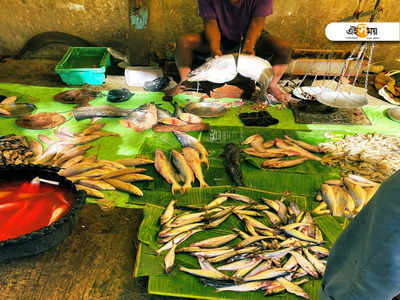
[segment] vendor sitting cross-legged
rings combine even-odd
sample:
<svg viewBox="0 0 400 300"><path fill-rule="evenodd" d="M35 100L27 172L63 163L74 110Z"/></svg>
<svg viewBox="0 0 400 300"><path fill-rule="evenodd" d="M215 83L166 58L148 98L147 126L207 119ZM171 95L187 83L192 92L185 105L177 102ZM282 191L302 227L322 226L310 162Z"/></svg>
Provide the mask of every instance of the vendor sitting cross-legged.
<svg viewBox="0 0 400 300"><path fill-rule="evenodd" d="M182 82L186 80L188 74L191 70L193 51L204 53L210 53L213 57L228 53L238 52L243 38L241 53L251 55L256 55L270 61L274 75L272 81L269 86L268 90L279 102L286 102L290 100L290 95L279 89L277 84L287 69L291 56L291 49L287 42L272 36L264 30L265 17L272 13L272 0L198 0L200 18L201 16L204 21L204 31L201 33L191 33L182 35L177 41L176 62Z"/></svg>

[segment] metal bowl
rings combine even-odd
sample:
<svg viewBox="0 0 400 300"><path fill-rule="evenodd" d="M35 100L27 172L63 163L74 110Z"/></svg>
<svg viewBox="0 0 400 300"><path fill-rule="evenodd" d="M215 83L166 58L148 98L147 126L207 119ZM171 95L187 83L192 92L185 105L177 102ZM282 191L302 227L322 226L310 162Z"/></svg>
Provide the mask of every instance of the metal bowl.
<svg viewBox="0 0 400 300"><path fill-rule="evenodd" d="M72 192L75 197L75 201L71 207L68 213L55 222L38 230L32 232L18 237L0 242L0 261L4 261L38 254L56 246L64 240L72 231L73 226L76 222L77 214L84 205L86 197L86 193L82 191L77 191L73 183L64 177L57 174L58 168L36 165L8 165L6 166L0 166L0 180L5 181L11 178L14 180L24 180L29 181L38 176L41 178L59 182L60 186Z"/></svg>
<svg viewBox="0 0 400 300"><path fill-rule="evenodd" d="M316 96L317 101L328 106L339 108L358 108L368 104L368 100L366 96L354 93L339 91L329 90L325 90Z"/></svg>
<svg viewBox="0 0 400 300"><path fill-rule="evenodd" d="M221 102L216 102L204 101L202 102L194 103L190 103L186 105L184 109L186 111L185 112L194 114L200 117L204 117L208 118L217 117L221 116L225 114L227 110L226 108L226 104Z"/></svg>

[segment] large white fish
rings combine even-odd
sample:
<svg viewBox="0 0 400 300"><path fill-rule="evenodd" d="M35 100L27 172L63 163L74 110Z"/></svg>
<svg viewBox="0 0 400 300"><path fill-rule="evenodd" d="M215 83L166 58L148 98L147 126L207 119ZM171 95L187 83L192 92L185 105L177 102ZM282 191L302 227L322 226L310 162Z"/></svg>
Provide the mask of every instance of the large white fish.
<svg viewBox="0 0 400 300"><path fill-rule="evenodd" d="M266 89L267 89L273 77L273 73L272 68L269 62L257 56L241 54L229 54L225 55L219 56L208 61L188 74L188 81L208 81L216 83L224 83L233 80L238 74L256 81L260 84L262 94L264 97Z"/></svg>
<svg viewBox="0 0 400 300"><path fill-rule="evenodd" d="M126 120L121 120L122 125L126 126L128 128L132 128L136 131L140 132L151 128L158 123L157 113L157 109L155 105L151 104L145 104L134 110L128 115Z"/></svg>

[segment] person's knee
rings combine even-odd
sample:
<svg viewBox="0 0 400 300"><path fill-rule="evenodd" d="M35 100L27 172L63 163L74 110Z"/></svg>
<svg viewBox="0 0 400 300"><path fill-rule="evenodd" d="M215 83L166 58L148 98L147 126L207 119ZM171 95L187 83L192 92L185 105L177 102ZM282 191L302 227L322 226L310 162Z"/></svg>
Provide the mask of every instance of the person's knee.
<svg viewBox="0 0 400 300"><path fill-rule="evenodd" d="M198 47L200 43L200 38L199 34L189 33L185 34L184 34L179 37L176 42L177 43L177 47L185 49L192 49L192 50Z"/></svg>
<svg viewBox="0 0 400 300"><path fill-rule="evenodd" d="M292 55L293 50L288 41L281 41L277 46L277 55L279 58L279 62L282 63L287 64L290 62Z"/></svg>

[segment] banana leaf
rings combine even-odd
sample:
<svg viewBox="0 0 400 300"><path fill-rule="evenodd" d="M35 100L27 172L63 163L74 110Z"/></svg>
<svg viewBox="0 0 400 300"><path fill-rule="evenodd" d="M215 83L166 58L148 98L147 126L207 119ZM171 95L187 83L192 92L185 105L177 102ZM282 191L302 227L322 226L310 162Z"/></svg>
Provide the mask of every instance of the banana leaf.
<svg viewBox="0 0 400 300"><path fill-rule="evenodd" d="M154 250L160 247L157 241L157 234L160 229L159 219L164 210L164 206L148 204L144 208L144 218L140 228L138 237L141 245L136 263L135 272L135 276L150 276L148 289L150 293L173 296L209 299L257 299L265 296L260 292L248 292L244 293L226 292L216 293L215 288L209 287L205 287L198 278L181 272L175 268L170 274L165 274L163 270L163 259L166 252L159 256L156 255ZM195 241L226 234L231 233L233 227L244 229L240 221L235 216L231 216L216 229L202 231L192 236L178 247L186 247ZM331 246L345 226L342 219L329 216L315 217L315 222L319 225L326 241L326 246L331 248ZM266 197L272 199L279 199L282 194L241 187L236 190L237 193L249 196L256 200L260 200L261 197ZM198 194L197 198L193 194L191 202L187 200L181 203L179 199L177 203L180 207L186 205L203 205L211 201L213 198L206 195L204 191L203 194ZM176 255L176 265L183 265L190 268L198 268L197 260L190 255L181 253ZM295 202L305 210L310 210L314 205L312 199L297 195L292 194L288 198ZM302 287L310 294L310 299L317 299L320 280L313 280ZM296 297L287 293L281 295L272 297L272 299L296 299ZM269 222L267 218L260 219L267 224ZM220 191L220 186L213 191L216 193ZM231 244L238 243L235 239ZM212 194L210 190L207 194Z"/></svg>

